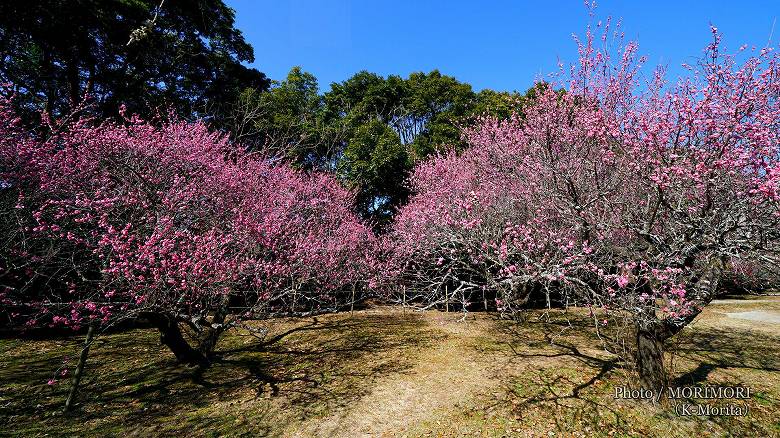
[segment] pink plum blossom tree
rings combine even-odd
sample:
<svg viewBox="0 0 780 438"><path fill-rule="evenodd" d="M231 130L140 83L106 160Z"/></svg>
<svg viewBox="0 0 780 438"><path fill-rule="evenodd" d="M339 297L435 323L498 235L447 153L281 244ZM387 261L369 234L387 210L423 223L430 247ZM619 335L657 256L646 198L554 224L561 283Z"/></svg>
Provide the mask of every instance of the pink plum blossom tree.
<svg viewBox="0 0 780 438"><path fill-rule="evenodd" d="M207 364L220 334L243 318L281 313L337 310L350 295L345 292L366 277L373 238L371 232L349 211L353 196L328 175L306 174L241 153L224 138L209 132L202 123L171 122L158 127L131 117L122 125L79 120L43 140L23 132L12 113L6 100L0 108L5 123L0 134L1 182L5 204L3 232L10 238L3 250L2 299L12 321L32 326L46 324L79 327L92 324L104 327L128 318L145 318L160 330L162 340L182 362ZM195 341L194 347L185 337L179 325L189 327Z"/></svg>
<svg viewBox="0 0 780 438"><path fill-rule="evenodd" d="M438 291L444 285L460 294L491 293L500 310L511 312L526 304L532 291L553 292L586 305L630 314L636 332L636 363L642 387L661 392L667 382L663 364L664 343L692 321L715 296L725 271L736 265L776 266L779 234L778 185L780 177L780 66L773 48L723 54L717 29L697 66L688 66L689 73L673 84L667 83L662 67L644 80L636 43L623 44L619 32L599 23L600 36L588 29L585 40L578 42L580 62L560 71L523 114L505 122L487 117L464 134L471 147L461 155L445 155L417 167L410 181L414 194L400 213L392 233L397 242L389 275L397 281L411 281L419 290ZM433 301L442 299L440 291L426 296Z"/></svg>

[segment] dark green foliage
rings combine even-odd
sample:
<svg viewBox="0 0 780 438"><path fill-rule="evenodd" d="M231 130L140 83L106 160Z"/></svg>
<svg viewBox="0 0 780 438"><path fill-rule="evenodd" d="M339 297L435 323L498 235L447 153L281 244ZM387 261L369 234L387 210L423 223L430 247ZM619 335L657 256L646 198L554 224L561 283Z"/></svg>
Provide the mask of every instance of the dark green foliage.
<svg viewBox="0 0 780 438"><path fill-rule="evenodd" d="M475 93L470 86L435 70L429 73L413 73L406 79L392 75L386 78L364 71L341 83L332 84L331 90L324 95L325 113L331 122L338 121L346 124L345 143L335 151L343 150L343 155L338 155L340 177L358 192L357 210L380 227L391 219L394 211L409 195L405 180L414 163L433 155L452 150L459 151L466 146L461 137L461 128L468 125L478 116L487 115L508 119L513 113L520 113L525 102L533 97L530 90L525 95L487 90Z"/></svg>
<svg viewBox="0 0 780 438"><path fill-rule="evenodd" d="M488 115L504 119L508 119L512 114L520 112L528 97L528 93L524 96L516 92L499 92L488 89L484 89L477 94L476 105L471 109L472 114L479 115Z"/></svg>
<svg viewBox="0 0 780 438"><path fill-rule="evenodd" d="M448 148L460 149L465 145L461 142L459 125L466 122L466 117L472 115L470 110L476 105L476 95L468 84L459 83L454 77L441 75L439 71L435 70L429 73L412 73L405 82L406 90L398 116L393 121L393 126L399 132L405 144L410 144L416 160L423 159L433 153L442 151Z"/></svg>
<svg viewBox="0 0 780 438"><path fill-rule="evenodd" d="M164 111L170 108L180 115L190 117L203 115L220 102L233 101L241 90L247 87L265 90L269 82L263 73L240 64L244 61L253 62L253 49L234 26L234 12L220 0L168 0L160 4L159 0L6 0L0 3L0 81L13 83L21 102L32 114L41 108L56 116L70 113L89 93L98 116L115 116L121 103L132 113L153 114L162 107Z"/></svg>
<svg viewBox="0 0 780 438"><path fill-rule="evenodd" d="M458 125L470 115L469 110L474 106L476 95L468 84L463 84L434 70L429 73L413 73L406 79L393 75L386 78L365 71L360 72L343 82L331 84L331 90L324 95L327 116L331 121L340 120L346 124L346 141L343 145L343 154L339 158L338 172L341 178L358 193L356 206L359 212L376 223L380 227L389 221L396 207L402 203L409 194L404 182L415 161L421 160L434 153L462 146Z"/></svg>
<svg viewBox="0 0 780 438"><path fill-rule="evenodd" d="M533 89L525 95L487 90L475 93L470 86L437 71L412 73L407 79L394 75L384 77L363 70L343 82L331 84L330 91L320 94L316 77L295 66L283 81L274 83L269 92L246 89L226 113L230 114L225 128L237 141L274 159L283 159L300 168L335 171L344 184L356 191L356 211L380 228L391 220L394 211L409 195L405 180L414 164L434 154L461 150L466 146L460 135L461 129L482 114L506 119L520 111L527 99L532 98Z"/></svg>
<svg viewBox="0 0 780 438"><path fill-rule="evenodd" d="M389 220L394 207L405 199L408 192L403 182L410 168L409 154L398 135L390 127L375 118L356 128L345 148L338 172L347 185L355 189L357 193L356 208L381 226Z"/></svg>

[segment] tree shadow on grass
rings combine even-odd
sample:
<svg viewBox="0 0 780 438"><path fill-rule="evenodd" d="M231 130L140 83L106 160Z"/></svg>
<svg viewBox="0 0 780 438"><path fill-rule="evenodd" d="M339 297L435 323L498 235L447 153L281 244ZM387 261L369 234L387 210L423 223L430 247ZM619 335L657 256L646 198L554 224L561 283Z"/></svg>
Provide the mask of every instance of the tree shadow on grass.
<svg viewBox="0 0 780 438"><path fill-rule="evenodd" d="M73 433L110 434L132 429L154 433L153 425L163 425L159 433L224 430L236 434L243 430L254 435L279 435L288 421L300 421L352 405L368 392L376 379L385 374L403 372L411 366L410 350L432 341L422 319L415 315L359 314L351 318L342 315L298 322L280 334L261 341L248 342L231 333L211 367L205 369L185 367L175 363L172 355L159 344L157 333L151 330L136 330L104 336L93 347L87 366L86 374L76 412L64 417L60 413L67 385L51 388L45 383L64 355L71 352L81 339L71 339L54 345L50 342L12 342L11 351L27 348L27 353L0 359L0 427L24 435ZM44 353L35 349L42 345L50 349Z"/></svg>
<svg viewBox="0 0 780 438"><path fill-rule="evenodd" d="M763 332L707 327L698 328L694 326L682 331L672 342L669 349L676 367L683 368L671 383L672 387L714 386L725 387L743 386L751 389L751 397L747 400L697 400L687 399L682 402L723 406L731 404L750 407L749 415L743 416L710 415L707 420L717 425L724 436L773 436L780 432L780 422L776 421L780 413L780 336L772 336Z"/></svg>
<svg viewBox="0 0 780 438"><path fill-rule="evenodd" d="M707 327L702 330L684 330L671 344L670 352L677 358L698 364L695 368L686 372L675 379L674 384L679 385L695 385L706 381L709 375L717 369L740 369L761 371L780 372L780 336L770 336L761 332L749 332L741 330L726 330Z"/></svg>
<svg viewBox="0 0 780 438"><path fill-rule="evenodd" d="M502 375L514 375L504 383L506 398L494 404L493 408L506 409L509 405L516 419L522 424L541 423L547 428L554 428L557 433L572 433L588 426L595 429L608 422L617 432L629 433L631 427L620 411L614 408L612 393L605 384L616 377L615 373L622 364L621 358L603 351L603 347L593 329L593 322L580 315L560 312L553 312L537 318L531 316L520 323L508 321L496 321L495 325L500 338L504 340Z"/></svg>
<svg viewBox="0 0 780 438"><path fill-rule="evenodd" d="M655 435L671 428L677 436L687 433L674 427L686 423L689 431L713 431L712 427L727 436L771 436L779 430L778 375L770 376L780 371L780 337L757 332L690 326L668 344L667 358L674 356L671 386L715 385L724 386L749 386L755 390L758 386L771 388L766 392L757 394L749 401L751 413L748 417L714 416L679 418L668 404L654 408L643 402L613 399L617 386L635 386L635 375L619 357L605 352L591 320L581 315L551 311L549 320L531 316L520 324L508 321L496 321L496 326L504 345L504 368L519 370L505 384L506 399L497 403L510 404L515 415L521 422L534 422L566 435L587 427L604 435L611 433L621 435ZM713 371L722 371L714 381ZM715 406L723 401L708 401ZM631 332L623 335L632 340ZM512 373L502 370L504 376Z"/></svg>

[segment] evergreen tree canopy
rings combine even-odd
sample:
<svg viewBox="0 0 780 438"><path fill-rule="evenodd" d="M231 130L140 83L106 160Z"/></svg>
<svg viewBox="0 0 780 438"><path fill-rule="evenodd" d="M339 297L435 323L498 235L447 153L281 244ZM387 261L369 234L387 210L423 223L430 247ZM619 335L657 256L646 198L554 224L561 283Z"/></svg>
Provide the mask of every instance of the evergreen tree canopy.
<svg viewBox="0 0 780 438"><path fill-rule="evenodd" d="M40 108L55 116L66 114L81 104L85 95L90 95L98 116L113 116L123 103L131 113L150 114L164 106L185 117L202 116L221 102L233 100L246 86L265 91L270 83L264 74L240 63L254 61L253 49L234 25L234 12L220 0L179 0L160 3L156 0L42 0L38 1L8 0L0 4L0 82L13 84L19 102L33 114Z"/></svg>

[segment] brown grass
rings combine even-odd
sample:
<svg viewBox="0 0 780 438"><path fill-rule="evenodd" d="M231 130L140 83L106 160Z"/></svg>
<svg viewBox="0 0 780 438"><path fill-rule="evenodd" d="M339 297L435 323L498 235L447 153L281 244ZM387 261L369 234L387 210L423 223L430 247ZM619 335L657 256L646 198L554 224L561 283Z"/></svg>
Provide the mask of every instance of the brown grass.
<svg viewBox="0 0 780 438"><path fill-rule="evenodd" d="M780 436L780 326L726 318L726 312L760 309L780 310L780 298L769 298L770 302L713 304L697 321L674 339L668 364L677 385L747 385L753 389L749 417L677 417L670 406L614 399L614 388L634 379L619 357L605 351L590 322L579 311L530 312L522 323L496 319L492 315L474 314L462 322L459 314L436 312L419 313L386 307L310 319L276 321L269 341L262 342L245 332L233 331L220 344L218 361L206 371L178 366L151 330L134 330L101 337L92 351L77 411L69 415L60 414L67 382L51 387L45 384L65 355L73 355L81 339L39 340L0 340L0 435L24 436L105 435L155 436L186 435L197 436L768 436Z"/></svg>

